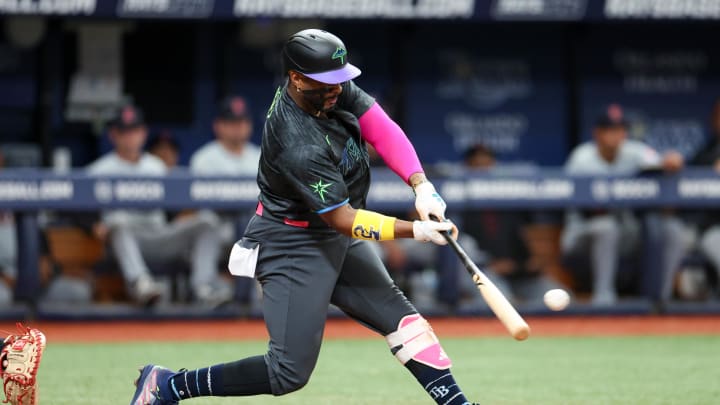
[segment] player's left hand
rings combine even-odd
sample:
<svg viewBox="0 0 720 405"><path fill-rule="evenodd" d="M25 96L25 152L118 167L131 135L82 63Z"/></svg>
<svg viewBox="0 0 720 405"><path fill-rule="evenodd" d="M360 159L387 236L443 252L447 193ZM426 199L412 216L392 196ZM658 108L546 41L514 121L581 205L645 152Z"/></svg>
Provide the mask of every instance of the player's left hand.
<svg viewBox="0 0 720 405"><path fill-rule="evenodd" d="M427 182L427 181L417 185L414 189L416 196L415 203L415 207L419 215L421 220L425 221L429 220L431 214L443 221L445 218L446 203L436 190L431 182Z"/></svg>
<svg viewBox="0 0 720 405"><path fill-rule="evenodd" d="M431 220L429 221L419 221L417 220L413 222L413 233L414 239L423 242L432 242L439 245L447 245L447 241L441 232L449 232L453 239L457 240L458 232L457 227L450 221L445 221L439 222Z"/></svg>

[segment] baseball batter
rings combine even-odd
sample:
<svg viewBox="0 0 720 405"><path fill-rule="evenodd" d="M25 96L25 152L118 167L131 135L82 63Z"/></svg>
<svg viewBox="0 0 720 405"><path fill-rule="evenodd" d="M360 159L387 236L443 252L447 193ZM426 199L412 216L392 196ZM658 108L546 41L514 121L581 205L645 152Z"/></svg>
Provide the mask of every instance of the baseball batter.
<svg viewBox="0 0 720 405"><path fill-rule="evenodd" d="M348 53L342 41L334 35L317 29L307 29L292 35L282 50L287 81L278 89L268 112L264 129L258 180L260 195L256 213L231 255L229 267L234 274L257 277L263 288L263 311L270 337L267 354L194 370L177 372L152 364L143 367L131 404L175 404L181 400L202 396L243 396L263 394L283 395L302 388L308 381L317 361L329 303L334 304L350 316L384 336L392 353L415 377L436 403L448 405L469 404L450 372L451 363L429 325L391 280L383 264L368 243L405 237L445 245L441 231L458 232L453 223L428 220L430 214L444 219L445 203L425 176L414 149L405 135L376 102L352 81L361 71L348 62ZM409 222L364 209L370 182L369 161L365 143L372 144L391 169L412 187L416 195L415 205L422 220ZM388 398L387 402L400 403L400 398Z"/></svg>

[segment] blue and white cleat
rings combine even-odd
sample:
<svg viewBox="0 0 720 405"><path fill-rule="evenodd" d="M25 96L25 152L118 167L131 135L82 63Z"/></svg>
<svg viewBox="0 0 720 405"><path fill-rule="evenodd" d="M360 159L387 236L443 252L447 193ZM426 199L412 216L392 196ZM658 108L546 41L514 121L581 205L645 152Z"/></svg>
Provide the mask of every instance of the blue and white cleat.
<svg viewBox="0 0 720 405"><path fill-rule="evenodd" d="M150 364L139 370L141 375L135 382L136 390L130 405L176 405L180 403L174 400L161 398L159 383L165 380L176 372L164 367Z"/></svg>

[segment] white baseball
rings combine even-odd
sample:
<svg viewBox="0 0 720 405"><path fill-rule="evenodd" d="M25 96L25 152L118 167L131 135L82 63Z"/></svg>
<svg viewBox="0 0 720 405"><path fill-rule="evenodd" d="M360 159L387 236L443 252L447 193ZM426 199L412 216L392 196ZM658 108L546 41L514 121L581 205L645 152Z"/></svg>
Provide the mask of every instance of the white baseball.
<svg viewBox="0 0 720 405"><path fill-rule="evenodd" d="M561 289L553 289L546 292L543 299L546 306L550 309L554 311L560 311L566 308L570 301L570 296L565 290Z"/></svg>

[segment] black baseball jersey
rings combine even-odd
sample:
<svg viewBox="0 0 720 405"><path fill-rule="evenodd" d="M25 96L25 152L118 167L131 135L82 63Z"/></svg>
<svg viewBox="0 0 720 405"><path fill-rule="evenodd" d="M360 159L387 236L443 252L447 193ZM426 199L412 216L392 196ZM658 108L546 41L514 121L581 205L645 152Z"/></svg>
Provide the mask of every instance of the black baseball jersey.
<svg viewBox="0 0 720 405"><path fill-rule="evenodd" d="M261 155L258 174L260 197L265 216L282 220L307 221L310 228L327 228L326 224L317 215L329 211L347 203L356 208L364 208L370 182L369 159L365 143L361 137L358 118L374 104L375 100L351 81L343 84L343 90L334 109L327 113L327 118L316 117L302 110L287 94L287 83L279 88L268 112L263 132Z"/></svg>

